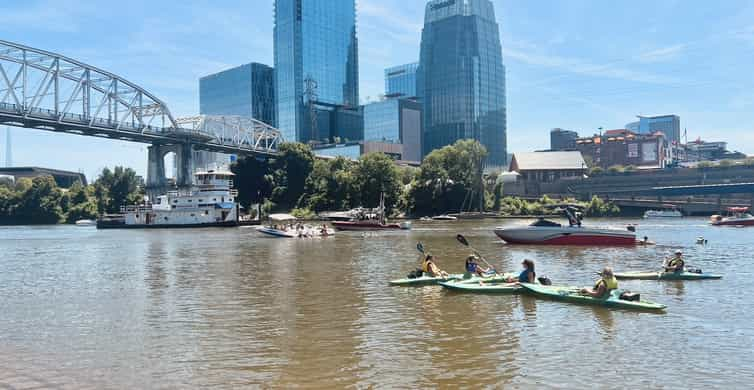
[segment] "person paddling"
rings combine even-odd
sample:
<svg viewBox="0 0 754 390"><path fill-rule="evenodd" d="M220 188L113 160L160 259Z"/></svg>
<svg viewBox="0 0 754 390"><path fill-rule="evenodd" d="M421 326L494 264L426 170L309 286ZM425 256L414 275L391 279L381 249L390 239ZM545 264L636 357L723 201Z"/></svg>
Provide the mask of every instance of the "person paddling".
<svg viewBox="0 0 754 390"><path fill-rule="evenodd" d="M434 262L434 258L431 254L427 254L422 263L422 272L429 275L433 277L441 277L446 278L449 276L447 272L440 270L438 266Z"/></svg>
<svg viewBox="0 0 754 390"><path fill-rule="evenodd" d="M511 277L507 278L506 282L511 283L519 282L520 283L535 283L536 279L535 266L533 260L525 259L522 263L524 270L520 273L518 277Z"/></svg>
<svg viewBox="0 0 754 390"><path fill-rule="evenodd" d="M475 261L477 260L476 256L472 255L466 259L465 265L465 269L467 273L471 274L475 274L481 277L485 277L485 274L489 273L491 269L482 267Z"/></svg>
<svg viewBox="0 0 754 390"><path fill-rule="evenodd" d="M585 288L580 290L581 294L590 296L596 298L604 298L608 297L611 291L618 289L618 282L614 275L612 268L606 266L601 273L600 272L601 277L596 283L593 289L589 289Z"/></svg>
<svg viewBox="0 0 754 390"><path fill-rule="evenodd" d="M685 266L685 262L683 258L683 254L681 250L677 250L674 257L666 261L666 263L664 266L665 272L670 273L679 273L684 271Z"/></svg>

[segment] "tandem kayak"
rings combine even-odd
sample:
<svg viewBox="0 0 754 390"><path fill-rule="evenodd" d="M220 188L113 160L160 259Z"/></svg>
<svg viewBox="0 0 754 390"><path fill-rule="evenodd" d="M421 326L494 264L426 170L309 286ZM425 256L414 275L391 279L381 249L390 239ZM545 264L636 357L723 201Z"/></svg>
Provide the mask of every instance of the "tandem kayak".
<svg viewBox="0 0 754 390"><path fill-rule="evenodd" d="M408 278L392 280L389 283L389 285L394 286L422 286L438 284L442 282L446 282L451 281L458 280L463 278L464 274L450 274L447 278L426 276L422 276L417 278Z"/></svg>
<svg viewBox="0 0 754 390"><path fill-rule="evenodd" d="M445 282L440 283L441 286L450 290L478 293L500 294L511 293L519 293L522 289L520 285L516 283L508 283L504 280L499 280L486 281L477 277L478 280L473 281L461 280Z"/></svg>
<svg viewBox="0 0 754 390"><path fill-rule="evenodd" d="M686 272L674 273L676 272L667 272L657 271L653 272L635 272L615 273L615 277L618 279L651 280L694 280L717 279L721 279L722 275L702 273Z"/></svg>
<svg viewBox="0 0 754 390"><path fill-rule="evenodd" d="M572 303L601 306L611 308L616 308L632 310L655 311L660 311L665 310L666 306L661 304L647 301L630 301L620 299L621 290L613 290L607 298L597 298L581 295L578 287L560 286L547 286L525 283L520 285L526 290L537 295L556 300Z"/></svg>

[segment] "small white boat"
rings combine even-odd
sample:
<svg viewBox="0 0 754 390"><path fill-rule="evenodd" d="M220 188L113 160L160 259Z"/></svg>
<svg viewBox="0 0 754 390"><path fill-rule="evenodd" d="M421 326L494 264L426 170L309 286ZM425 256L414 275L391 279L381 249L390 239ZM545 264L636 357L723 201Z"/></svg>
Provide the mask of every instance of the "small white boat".
<svg viewBox="0 0 754 390"><path fill-rule="evenodd" d="M679 218L683 217L682 212L674 205L667 205L664 209L658 210L649 210L644 213L644 219L653 218Z"/></svg>
<svg viewBox="0 0 754 390"><path fill-rule="evenodd" d="M440 215L432 217L431 219L437 221L453 221L457 220L457 217L444 214L445 215Z"/></svg>
<svg viewBox="0 0 754 390"><path fill-rule="evenodd" d="M78 226L83 227L92 226L96 226L97 222L95 220L87 219L83 219L75 221L75 225Z"/></svg>

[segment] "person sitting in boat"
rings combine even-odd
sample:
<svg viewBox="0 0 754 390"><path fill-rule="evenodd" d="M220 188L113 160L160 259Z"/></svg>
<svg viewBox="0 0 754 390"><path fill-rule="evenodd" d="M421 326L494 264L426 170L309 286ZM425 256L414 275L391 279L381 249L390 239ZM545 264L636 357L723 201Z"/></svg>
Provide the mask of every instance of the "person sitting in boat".
<svg viewBox="0 0 754 390"><path fill-rule="evenodd" d="M597 281L593 289L589 289L585 288L580 290L581 294L590 296L596 298L604 298L608 297L611 291L618 289L618 282L614 275L612 268L606 266L600 274L601 278Z"/></svg>
<svg viewBox="0 0 754 390"><path fill-rule="evenodd" d="M535 266L533 260L525 259L522 263L524 270L520 273L518 277L511 277L507 278L506 282L511 283L535 283L536 279Z"/></svg>
<svg viewBox="0 0 754 390"><path fill-rule="evenodd" d="M440 270L438 266L434 262L434 257L430 254L426 255L422 264L422 272L432 277L441 277L445 278L449 276L447 272Z"/></svg>
<svg viewBox="0 0 754 390"><path fill-rule="evenodd" d="M328 233L327 225L325 224L323 224L321 228L320 233L323 237L325 237L329 236L329 231Z"/></svg>
<svg viewBox="0 0 754 390"><path fill-rule="evenodd" d="M466 258L465 267L466 272L472 275L476 274L481 277L490 272L490 269L481 267L476 261L477 260L476 256L472 255Z"/></svg>
<svg viewBox="0 0 754 390"><path fill-rule="evenodd" d="M683 254L681 250L677 250L674 257L668 260L667 261L664 267L666 272L670 273L674 273L683 272L685 266L685 262L683 259Z"/></svg>

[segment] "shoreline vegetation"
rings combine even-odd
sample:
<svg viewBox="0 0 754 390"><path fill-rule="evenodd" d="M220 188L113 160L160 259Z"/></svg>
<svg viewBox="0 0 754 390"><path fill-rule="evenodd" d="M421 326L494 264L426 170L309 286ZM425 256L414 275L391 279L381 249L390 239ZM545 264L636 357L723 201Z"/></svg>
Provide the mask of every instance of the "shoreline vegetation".
<svg viewBox="0 0 754 390"><path fill-rule="evenodd" d="M619 207L595 197L590 202L578 202L574 199L554 200L545 196L536 201L503 196L503 185L498 173L481 174L483 161L488 152L478 141L463 140L431 152L418 168L399 166L387 155L380 153L367 154L354 161L343 158L317 159L309 146L299 143L286 143L279 146L280 155L273 159L261 161L253 157L241 158L231 166L239 203L255 217L254 204L261 204L262 213L286 212L303 219L316 219L320 212L350 210L358 207L377 208L383 193L388 216L410 219L452 213L478 211L481 201L484 212L509 217L543 216L549 213L545 206L567 201L583 205L588 217L619 216ZM72 223L80 219L96 219L99 215L119 212L121 206L137 204L143 202L144 192L132 168L116 167L112 170L105 168L93 184L86 186L77 183L67 189L60 188L51 177L23 178L15 182L0 182L0 225L23 225Z"/></svg>

